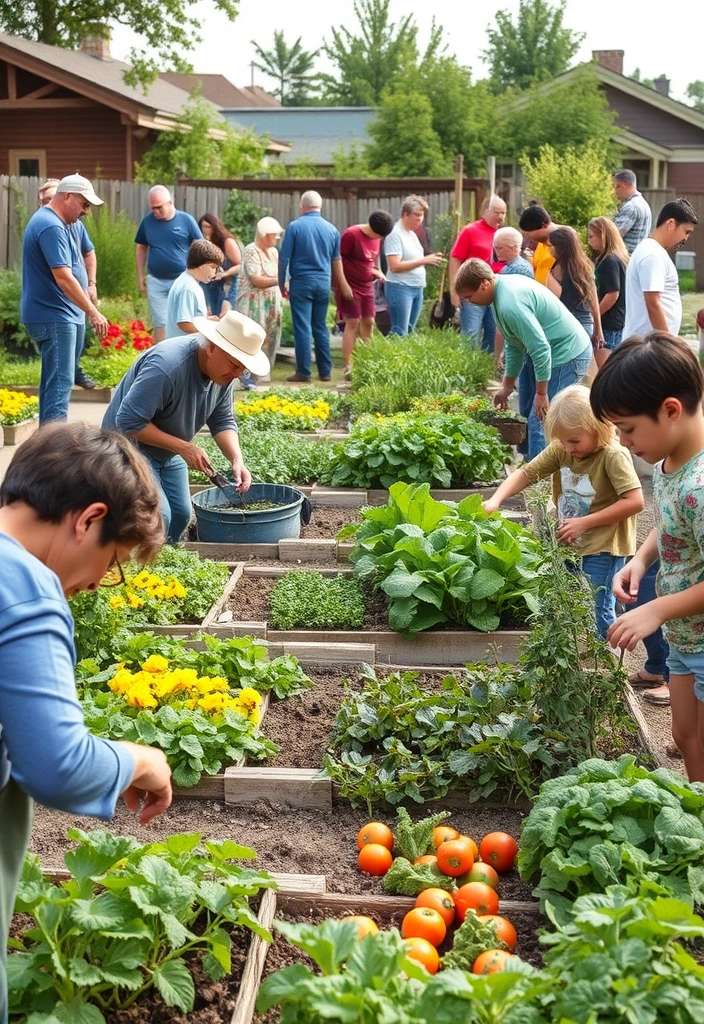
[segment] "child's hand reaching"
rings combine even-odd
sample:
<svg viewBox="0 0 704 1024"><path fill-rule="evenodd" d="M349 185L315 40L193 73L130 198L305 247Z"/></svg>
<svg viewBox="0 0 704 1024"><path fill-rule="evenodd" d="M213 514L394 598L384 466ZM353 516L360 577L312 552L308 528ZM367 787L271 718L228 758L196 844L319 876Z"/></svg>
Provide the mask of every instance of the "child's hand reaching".
<svg viewBox="0 0 704 1024"><path fill-rule="evenodd" d="M614 575L612 582L612 591L617 601L623 604L633 604L637 599L641 580L647 570L635 559L631 559L625 566Z"/></svg>
<svg viewBox="0 0 704 1024"><path fill-rule="evenodd" d="M658 611L659 602L654 600L628 612L618 618L609 629L607 633L607 639L611 646L629 650L633 650L639 641L655 632L663 625L664 619Z"/></svg>
<svg viewBox="0 0 704 1024"><path fill-rule="evenodd" d="M495 512L499 510L500 505L494 498L490 498L483 501L483 507L485 512L490 513Z"/></svg>
<svg viewBox="0 0 704 1024"><path fill-rule="evenodd" d="M572 544L589 528L585 521L585 517L576 517L561 521L556 532L557 538L560 543L567 545Z"/></svg>

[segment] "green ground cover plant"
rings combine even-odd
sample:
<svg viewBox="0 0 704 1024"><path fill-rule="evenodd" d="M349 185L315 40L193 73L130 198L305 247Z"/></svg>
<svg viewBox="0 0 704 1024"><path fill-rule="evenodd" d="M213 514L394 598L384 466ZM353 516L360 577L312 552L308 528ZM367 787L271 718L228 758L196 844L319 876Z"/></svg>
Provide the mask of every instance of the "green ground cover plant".
<svg viewBox="0 0 704 1024"><path fill-rule="evenodd" d="M31 916L31 926L11 941L7 967L10 1017L38 1024L68 1023L105 1024L108 1015L127 1010L145 993L156 992L165 1005L188 1014L195 1005L195 985L185 957L197 957L207 977L216 980L231 972L231 930L242 927L270 939L249 906L249 900L276 883L269 874L239 866L235 861L255 858L255 851L231 841L217 842L203 841L200 833L182 833L148 845L101 830L89 832L71 828L67 834L75 845L64 857L72 878L57 885L45 879L37 856L26 855L15 912Z"/></svg>
<svg viewBox="0 0 704 1024"><path fill-rule="evenodd" d="M462 414L424 413L404 413L386 418L364 417L355 423L348 438L335 446L333 456L319 481L334 487L390 487L394 482L427 483L434 487L469 486L477 482L490 483L500 476L510 453L495 429L471 420Z"/></svg>
<svg viewBox="0 0 704 1024"><path fill-rule="evenodd" d="M345 527L337 537L354 537L355 545L350 557L357 574L385 592L389 599L389 626L408 635L445 623L487 631L496 629L502 621L525 621L529 614L538 610L537 593L546 555L541 544L528 530L496 513L485 513L479 495L472 495L459 503L434 500L427 485L392 484L386 506L361 510L362 522Z"/></svg>
<svg viewBox="0 0 704 1024"><path fill-rule="evenodd" d="M291 484L309 484L317 481L332 457L334 444L327 440L301 437L290 431L264 431L253 429L246 423L240 423L240 438L244 458L255 482ZM231 466L212 439L200 437L195 442L206 450L216 470L226 476L231 475ZM192 483L210 483L204 475L190 470L189 478Z"/></svg>
<svg viewBox="0 0 704 1024"><path fill-rule="evenodd" d="M356 416L365 413L378 413L386 415L409 410L412 399L428 395L439 395L457 392L476 394L485 388L495 371L492 357L478 347L466 343L455 332L424 329L406 337L385 336L375 333L369 343L356 348L352 379L351 405Z"/></svg>
<svg viewBox="0 0 704 1024"><path fill-rule="evenodd" d="M326 577L315 571L296 570L287 574L277 581L270 595L271 615L271 624L277 629L307 628L312 629L353 629L363 626L366 605L365 588L359 579L339 574L333 577Z"/></svg>

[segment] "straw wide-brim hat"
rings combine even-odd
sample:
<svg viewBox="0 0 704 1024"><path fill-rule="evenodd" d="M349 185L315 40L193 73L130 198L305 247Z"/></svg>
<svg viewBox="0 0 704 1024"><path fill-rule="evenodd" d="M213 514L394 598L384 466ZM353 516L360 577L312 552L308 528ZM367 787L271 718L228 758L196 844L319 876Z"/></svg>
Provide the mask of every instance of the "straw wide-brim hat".
<svg viewBox="0 0 704 1024"><path fill-rule="evenodd" d="M270 363L265 353L261 351L266 335L264 329L252 319L236 311L229 311L218 321L202 317L194 317L192 321L197 331L230 356L238 360L248 369L257 375L267 375L270 371Z"/></svg>

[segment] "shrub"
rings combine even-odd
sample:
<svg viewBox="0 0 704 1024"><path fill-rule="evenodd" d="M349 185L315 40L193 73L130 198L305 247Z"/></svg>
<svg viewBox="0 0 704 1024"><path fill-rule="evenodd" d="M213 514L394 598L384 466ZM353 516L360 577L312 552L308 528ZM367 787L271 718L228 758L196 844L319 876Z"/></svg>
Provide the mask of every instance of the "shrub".
<svg viewBox="0 0 704 1024"><path fill-rule="evenodd" d="M20 320L21 284L21 276L18 270L0 270L0 347L12 351L29 349L34 352L29 335Z"/></svg>
<svg viewBox="0 0 704 1024"><path fill-rule="evenodd" d="M537 197L548 211L555 223L571 225L583 235L590 218L611 214L617 206L611 184L611 176L605 147L588 143L579 147L569 147L560 153L548 145L541 147L539 156L533 160L525 158L521 163L525 178L524 195L529 198Z"/></svg>
<svg viewBox="0 0 704 1024"><path fill-rule="evenodd" d="M261 207L252 202L245 194L236 189L232 189L222 213L222 219L227 228L232 231L245 245L254 240L256 224L259 219L272 213L271 209L267 207Z"/></svg>
<svg viewBox="0 0 704 1024"><path fill-rule="evenodd" d="M107 297L122 296L136 297L139 293L137 285L134 238L138 227L127 216L123 210L114 217L107 206L105 205L93 211L91 217L85 219L85 224L96 251L97 265L97 285L98 295Z"/></svg>

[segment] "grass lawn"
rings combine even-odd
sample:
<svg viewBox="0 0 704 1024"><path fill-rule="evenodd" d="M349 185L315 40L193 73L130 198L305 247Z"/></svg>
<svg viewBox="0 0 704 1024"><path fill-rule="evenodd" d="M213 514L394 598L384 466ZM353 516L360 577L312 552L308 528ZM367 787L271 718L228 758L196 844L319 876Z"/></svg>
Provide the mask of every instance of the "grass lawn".
<svg viewBox="0 0 704 1024"><path fill-rule="evenodd" d="M697 335L696 318L697 312L704 307L704 293L700 292L690 292L682 295L683 309L683 321L681 331L682 334L693 335Z"/></svg>

